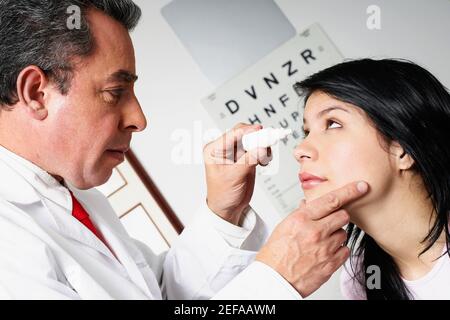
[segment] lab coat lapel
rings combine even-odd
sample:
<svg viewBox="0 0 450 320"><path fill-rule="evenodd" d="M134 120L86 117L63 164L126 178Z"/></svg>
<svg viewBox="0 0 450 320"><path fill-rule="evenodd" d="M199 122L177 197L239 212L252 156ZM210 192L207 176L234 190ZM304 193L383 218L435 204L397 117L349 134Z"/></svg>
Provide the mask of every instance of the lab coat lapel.
<svg viewBox="0 0 450 320"><path fill-rule="evenodd" d="M149 297L157 297L150 290L136 262L128 251L132 252L137 260L136 254L131 245L120 239L120 232L114 231L106 221L108 216L115 212L105 212L102 217L96 210L109 210L103 206L97 206L88 199L88 191L81 192L72 190L77 198L88 213L95 213L90 216L120 261L116 259L108 247L78 220L72 216L72 205L69 191L50 175L41 169L12 153L0 146L0 176L8 182L0 184L0 198L12 203L18 207L29 207L30 205L43 206L43 210L53 217L57 234L77 241L94 249L112 260L120 270L125 270L131 282ZM24 210L32 219L35 211ZM87 200L83 201L84 194ZM154 290L159 285L156 283Z"/></svg>
<svg viewBox="0 0 450 320"><path fill-rule="evenodd" d="M126 242L121 239L109 228L107 224L101 216L96 216L95 219L97 227L107 240L109 245L114 252L117 258L121 263L126 270L132 282L136 284L146 295L151 296L152 295L141 271L137 265L135 257L134 257L129 253L134 251L128 246Z"/></svg>
<svg viewBox="0 0 450 320"><path fill-rule="evenodd" d="M71 211L61 207L56 203L44 197L42 201L47 210L54 218L56 222L58 230L58 234L66 238L77 241L99 252L109 258L112 264L116 264L116 270L121 270L122 275L124 276L145 295L149 297L153 296L150 292L144 279L139 269L132 258L127 252L127 248L116 235L108 226L106 222L99 216L90 216L92 221L94 221L97 228L103 235L107 242L110 248L104 243L79 221L71 215ZM89 212L89 206L80 201L83 206ZM116 256L111 251L112 249Z"/></svg>
<svg viewBox="0 0 450 320"><path fill-rule="evenodd" d="M67 189L55 180L51 181L52 177L45 178L44 175L40 176L31 171L26 170L22 170L20 174L16 171L21 169L19 163L14 162L8 163L0 161L0 173L2 178L6 178L8 183L0 183L0 197L15 204L19 207L26 206L39 202L47 209L48 213L54 220L61 233L93 248L111 258L116 260L109 250L97 237L72 215L71 209L72 207L70 195Z"/></svg>
<svg viewBox="0 0 450 320"><path fill-rule="evenodd" d="M137 285L145 294L152 296L149 290L148 285L145 280L140 269L137 265L137 261L140 258L136 256L137 254L132 246L134 244L128 244L125 240L128 236L119 221L108 221L109 217L115 217L115 213L110 206L103 203L96 198L94 202L93 193L87 192L81 192L74 188L70 188L79 201L88 212L93 212L90 216L97 228L107 241L108 245L118 259L114 258L115 261L119 260L122 266L126 271L131 281ZM119 236L124 232L124 237Z"/></svg>
<svg viewBox="0 0 450 320"><path fill-rule="evenodd" d="M13 203L19 207L41 203L52 218L60 232L67 237L74 239L100 252L118 263L108 248L88 229L80 222L72 216L72 207L71 198L68 190L52 177L43 171L38 174L31 169L38 170L33 164L28 163L7 151L0 149L0 176L9 183L0 183L0 195L2 199ZM14 161L6 161L10 158L16 159ZM33 216L32 211L29 215Z"/></svg>
<svg viewBox="0 0 450 320"><path fill-rule="evenodd" d="M55 209L55 204L50 203L49 199L44 199L44 203L48 210L53 215L61 234L66 236L86 245L101 253L111 259L114 263L118 263L117 260L106 245L94 234L84 225L78 220L72 216L72 211L60 207ZM56 209L57 210L61 211L55 214Z"/></svg>
<svg viewBox="0 0 450 320"><path fill-rule="evenodd" d="M128 254L127 246L123 242L109 227L107 223L99 214L89 216L105 239L109 248L86 227L69 213L61 215L57 215L57 221L62 234L86 245L100 252L112 260L116 267L125 271L131 281L146 295L150 297L152 296L144 278L132 256ZM75 196L88 213L99 208L94 208L84 201L82 196L76 196L80 195L79 191L74 191Z"/></svg>

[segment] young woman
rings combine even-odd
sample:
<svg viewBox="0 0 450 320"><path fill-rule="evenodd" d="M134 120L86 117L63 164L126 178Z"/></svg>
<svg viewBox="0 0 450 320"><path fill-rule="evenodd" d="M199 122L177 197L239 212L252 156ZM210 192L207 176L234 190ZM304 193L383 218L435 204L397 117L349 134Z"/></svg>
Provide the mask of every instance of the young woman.
<svg viewBox="0 0 450 320"><path fill-rule="evenodd" d="M351 222L348 227L348 242L351 246L352 254L341 275L342 293L348 299L450 299L449 219L450 205L450 95L444 86L429 72L417 65L407 61L362 59L339 64L315 74L295 86L305 97L304 124L305 138L295 150L296 158L301 165L300 178L307 202L352 181L365 180L370 184L370 191L367 196L347 207Z"/></svg>

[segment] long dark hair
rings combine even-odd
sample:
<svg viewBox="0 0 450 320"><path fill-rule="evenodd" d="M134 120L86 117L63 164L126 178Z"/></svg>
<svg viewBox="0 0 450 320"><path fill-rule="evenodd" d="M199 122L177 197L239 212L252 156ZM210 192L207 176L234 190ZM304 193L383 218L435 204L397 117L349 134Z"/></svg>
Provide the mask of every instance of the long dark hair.
<svg viewBox="0 0 450 320"><path fill-rule="evenodd" d="M296 84L295 89L305 96L305 102L314 91L321 91L343 102L349 103L362 109L373 123L386 142L397 141L414 160L413 168L421 177L436 216L435 221L428 234L422 241L427 245L420 255L429 250L445 229L447 254L450 255L449 246L450 239L449 226L450 200L450 143L447 139L450 135L450 95L447 89L427 70L409 61L389 59L380 60L362 59L341 63L319 72ZM348 239L346 244L350 244L353 257L350 261L359 261L359 270L352 268L354 275L365 289L367 299L398 299L407 300L413 298L402 279L398 268L391 256L378 245L375 240L351 222L347 229ZM379 266L381 273L381 289L375 290L367 288L366 283L368 276L365 271L371 265Z"/></svg>

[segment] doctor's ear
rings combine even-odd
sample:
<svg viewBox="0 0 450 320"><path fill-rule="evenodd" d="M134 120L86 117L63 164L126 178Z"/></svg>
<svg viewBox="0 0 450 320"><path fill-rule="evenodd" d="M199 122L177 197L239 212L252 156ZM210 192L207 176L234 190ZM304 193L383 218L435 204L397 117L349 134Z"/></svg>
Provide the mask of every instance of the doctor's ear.
<svg viewBox="0 0 450 320"><path fill-rule="evenodd" d="M398 169L401 170L407 170L412 168L414 164L414 160L403 148L398 142L393 142L391 145L390 149L391 153L393 156Z"/></svg>
<svg viewBox="0 0 450 320"><path fill-rule="evenodd" d="M44 99L45 94L44 90L48 85L49 83L47 75L37 66L28 66L20 72L17 81L17 93L19 101L26 109L27 113L37 120L44 120L48 115L48 111L45 106Z"/></svg>

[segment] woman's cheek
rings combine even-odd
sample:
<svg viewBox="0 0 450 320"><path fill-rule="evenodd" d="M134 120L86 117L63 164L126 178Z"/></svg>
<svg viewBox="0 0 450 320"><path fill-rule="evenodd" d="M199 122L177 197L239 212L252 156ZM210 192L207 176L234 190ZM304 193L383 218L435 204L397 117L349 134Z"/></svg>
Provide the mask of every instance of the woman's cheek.
<svg viewBox="0 0 450 320"><path fill-rule="evenodd" d="M339 156L339 160L335 162L336 166L334 172L341 171L336 178L336 187L338 188L354 181L365 181L369 184L371 192L358 203L361 205L367 205L372 202L381 199L390 189L395 173L390 165L388 154L378 143L365 140L361 140L360 143L354 143L353 148L350 146L340 148L342 152ZM338 162L342 165L337 166Z"/></svg>
<svg viewBox="0 0 450 320"><path fill-rule="evenodd" d="M357 179L360 179L365 170L367 163L363 158L361 153L362 149L352 143L344 143L340 142L330 146L330 151L328 155L328 160L330 169L328 173L330 181L334 186L342 186ZM327 169L324 173L327 174Z"/></svg>

